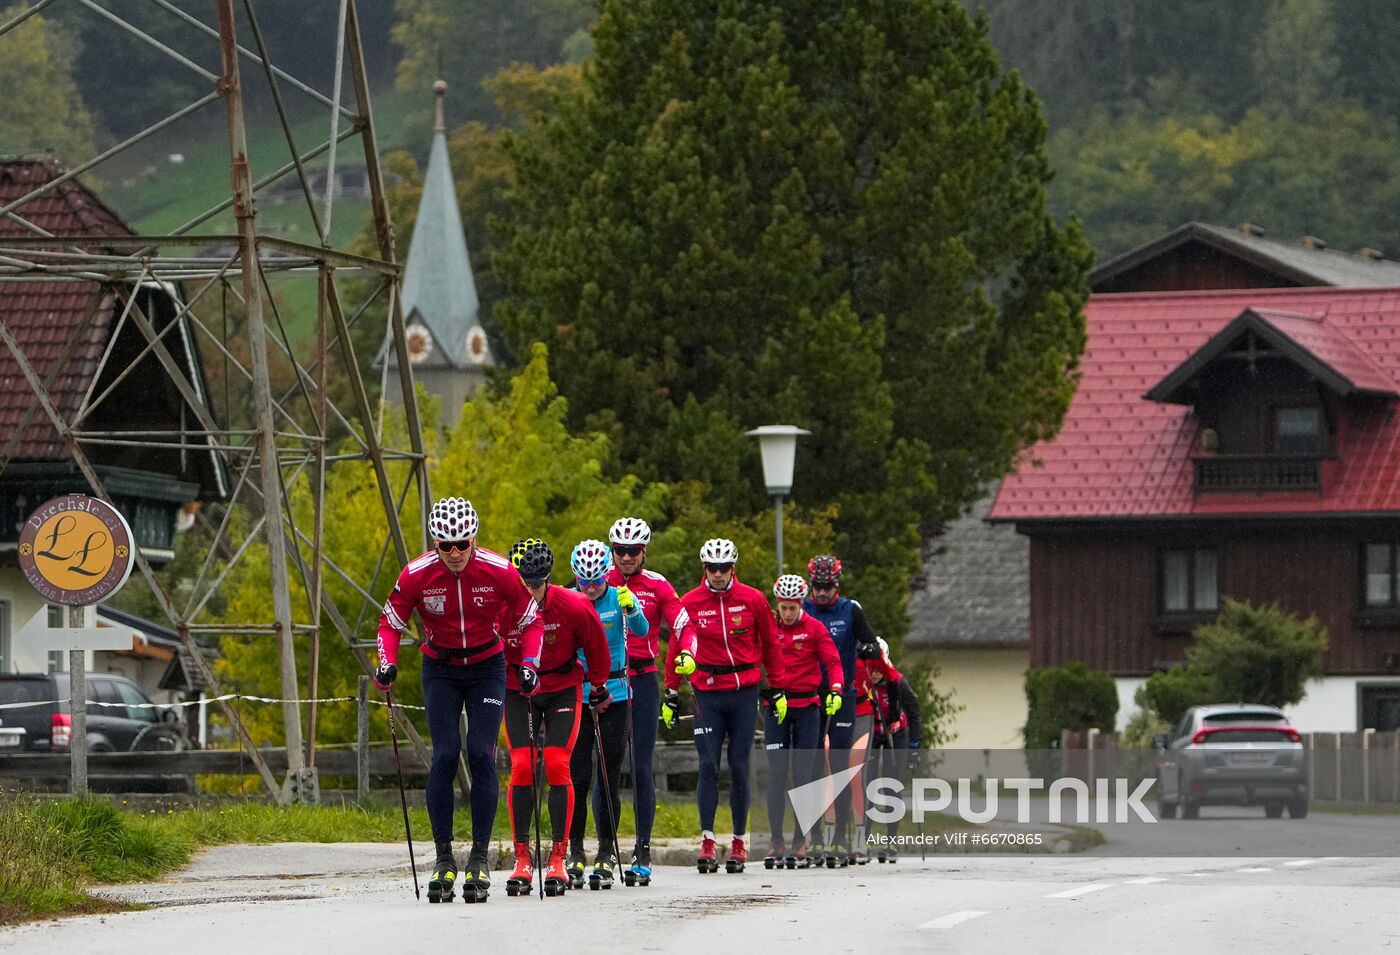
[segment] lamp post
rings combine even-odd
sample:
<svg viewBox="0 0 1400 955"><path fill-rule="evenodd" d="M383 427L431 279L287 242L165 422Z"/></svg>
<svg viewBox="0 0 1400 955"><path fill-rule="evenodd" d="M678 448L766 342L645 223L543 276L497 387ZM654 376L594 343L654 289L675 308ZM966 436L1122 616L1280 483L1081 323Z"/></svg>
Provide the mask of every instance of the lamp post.
<svg viewBox="0 0 1400 955"><path fill-rule="evenodd" d="M783 498L791 491L797 438L812 432L790 425L766 425L746 432L747 436L759 438L766 491L775 497L775 528L777 573L780 577L783 573Z"/></svg>

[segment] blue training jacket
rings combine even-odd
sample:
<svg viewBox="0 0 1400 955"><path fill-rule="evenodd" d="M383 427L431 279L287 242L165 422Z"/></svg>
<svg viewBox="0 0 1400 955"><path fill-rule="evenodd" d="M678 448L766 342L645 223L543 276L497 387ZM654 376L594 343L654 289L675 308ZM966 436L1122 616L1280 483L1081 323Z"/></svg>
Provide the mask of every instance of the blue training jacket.
<svg viewBox="0 0 1400 955"><path fill-rule="evenodd" d="M624 615L619 606L616 587L610 585L601 597L592 603L607 635L611 661L609 670L616 672L625 669L627 661L627 635L646 636L650 625L639 603L631 613ZM606 684L613 702L625 702L628 698L627 684L623 677L609 679ZM592 688L588 685L585 689L585 701ZM583 655L581 650L579 656L582 661Z"/></svg>
<svg viewBox="0 0 1400 955"><path fill-rule="evenodd" d="M804 611L826 626L840 656L843 672L843 685L847 693L854 692L854 682L857 642L854 619L855 611L859 605L851 599L839 598L828 606L818 606L808 597L803 603Z"/></svg>

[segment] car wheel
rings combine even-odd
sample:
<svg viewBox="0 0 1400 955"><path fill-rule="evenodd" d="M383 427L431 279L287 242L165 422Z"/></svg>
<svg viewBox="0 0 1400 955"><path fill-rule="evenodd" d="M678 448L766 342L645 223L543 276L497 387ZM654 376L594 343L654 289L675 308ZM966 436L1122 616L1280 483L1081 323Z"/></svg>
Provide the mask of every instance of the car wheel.
<svg viewBox="0 0 1400 955"><path fill-rule="evenodd" d="M1308 803L1306 799L1298 799L1290 802L1288 808L1290 817L1296 819L1306 818L1308 811Z"/></svg>
<svg viewBox="0 0 1400 955"><path fill-rule="evenodd" d="M1284 805L1280 802L1267 802L1264 807L1265 814L1267 818L1276 819L1282 816L1284 809Z"/></svg>
<svg viewBox="0 0 1400 955"><path fill-rule="evenodd" d="M1188 800L1182 804L1181 809L1182 818L1186 820L1194 820L1199 818L1200 807L1199 803Z"/></svg>
<svg viewBox="0 0 1400 955"><path fill-rule="evenodd" d="M1172 819L1176 818L1178 808L1176 803L1164 800L1159 800L1158 805L1158 814L1160 819Z"/></svg>

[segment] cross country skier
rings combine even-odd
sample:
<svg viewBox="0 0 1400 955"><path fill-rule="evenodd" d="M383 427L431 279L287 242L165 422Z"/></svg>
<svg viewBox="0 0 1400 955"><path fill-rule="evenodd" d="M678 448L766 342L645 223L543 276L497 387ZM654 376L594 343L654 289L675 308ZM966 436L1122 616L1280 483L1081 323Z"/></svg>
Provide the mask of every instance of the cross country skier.
<svg viewBox="0 0 1400 955"><path fill-rule="evenodd" d="M857 661L855 687L857 700L854 736L850 753L851 766L860 766L863 770L850 781L851 805L859 822L855 825L855 838L843 858L837 860L840 865L867 864L868 860L864 806L865 766L874 726L875 696L874 685L881 680L888 680L892 686L902 678L890 661L882 641L877 637L874 643L862 644Z"/></svg>
<svg viewBox="0 0 1400 955"><path fill-rule="evenodd" d="M913 769L922 738L922 715L917 693L903 674L896 680L887 679L883 670L869 669L869 680L873 693L873 711L874 719L872 747L876 752L876 768L880 775L907 781L907 772ZM887 824L888 845L878 851L878 862L897 862L897 839L900 823L898 819ZM887 643L880 637L878 641L885 658L889 658Z"/></svg>
<svg viewBox="0 0 1400 955"><path fill-rule="evenodd" d="M606 578L610 585L629 588L648 621L648 633L629 636L627 669L631 693L633 742L631 758L635 788L636 838L629 869L623 876L627 883L649 884L651 874L650 841L655 812L656 798L654 778L648 770L652 763L662 709L658 665L659 640L665 627L673 644L687 643L693 660L693 644L686 613L673 586L661 575L644 567L652 533L646 521L633 517L619 518L608 532L614 562ZM674 704L666 721L669 726L674 719Z"/></svg>
<svg viewBox="0 0 1400 955"><path fill-rule="evenodd" d="M825 626L803 611L802 600L808 595L808 585L800 575L783 575L774 584L778 618L774 633L782 652L788 708L787 719L780 723L771 706L765 706L764 738L769 769L767 802L771 834L770 848L764 860L765 869L784 864L788 869L807 867L808 832L796 831L791 851L784 848L783 835L788 773L790 762L794 787L813 781L816 768L814 761L819 747L820 713L836 713L842 703L841 663L834 644ZM824 697L820 692L824 669L834 676Z"/></svg>
<svg viewBox="0 0 1400 955"><path fill-rule="evenodd" d="M861 647L874 648L876 638L859 603L839 595L842 562L832 554L813 556L808 565L809 596L803 603L804 610L827 627L841 659L840 677L844 690L842 706L833 716L823 718L822 736L827 746L828 771L833 772L852 766L850 750L853 738L856 703L853 692L857 651ZM809 853L816 858L823 849L827 865L846 864L848 856L846 837L851 815L851 798L843 794L835 803L835 812L824 827L826 831L825 846L815 846Z"/></svg>
<svg viewBox="0 0 1400 955"><path fill-rule="evenodd" d="M373 679L380 690L388 691L396 679L400 637L415 610L423 621L422 680L425 710L432 743L432 758L425 796L438 857L428 887L429 902L452 899L458 870L452 850L454 805L453 781L461 749L459 718L465 708L467 719L467 759L471 782L472 843L463 880L464 902L486 901L490 884L488 850L499 798L494 757L505 697L505 656L501 634L519 628L521 647L517 676L526 686L535 681L541 649L542 626L534 599L511 564L502 555L474 546L480 523L471 503L451 496L433 504L427 523L435 547L404 567L381 613L378 628L378 668Z"/></svg>
<svg viewBox="0 0 1400 955"><path fill-rule="evenodd" d="M580 541L571 554L571 565L577 580L577 589L590 601L606 633L610 656L610 667L605 682L590 680L589 711L583 715L583 730L590 738L585 745L575 746L571 762L571 773L576 793L589 793L595 752L601 743L599 786L594 792L594 813L599 847L589 879L590 889L610 889L619 863L616 854L616 826L621 807L619 790L629 722L627 678L627 648L629 635L644 636L648 631L648 621L628 587L611 587L606 580L611 558L608 546L599 540ZM587 819L586 800L577 801L570 827L570 856L568 868L572 886L581 887L584 862L583 838Z"/></svg>
<svg viewBox="0 0 1400 955"><path fill-rule="evenodd" d="M504 721L511 758L510 811L516 866L506 883L507 895L529 895L536 865L529 843L531 819L538 819L535 794L536 744L533 731L538 728L543 741L542 761L549 788L548 804L553 839L543 886L546 896L560 896L569 883L565 870L568 828L576 799L569 766L575 745L591 745L591 740L578 742L585 664L587 680L597 683L605 682L610 663L606 634L588 598L574 591L550 584L554 556L544 540L532 539L516 543L509 556L537 603L543 624L543 640L536 685L528 685L520 678L530 671L509 671ZM518 664L522 649L518 631L506 638L507 662Z"/></svg>
<svg viewBox="0 0 1400 955"><path fill-rule="evenodd" d="M690 679L695 702L695 741L700 756L697 794L702 840L697 866L701 872L717 872L713 827L718 800L718 771L720 754L727 736L731 785L730 800L734 832L726 870L731 873L744 871L750 787L749 766L760 692L771 705L779 723L785 721L788 703L781 689L785 676L781 651L775 637L772 611L763 592L739 582L735 573L738 551L730 539L707 540L699 553L704 569L703 582L681 598L696 638L695 660L699 672ZM667 690L678 690L680 674L668 666ZM760 690L760 660L771 689Z"/></svg>

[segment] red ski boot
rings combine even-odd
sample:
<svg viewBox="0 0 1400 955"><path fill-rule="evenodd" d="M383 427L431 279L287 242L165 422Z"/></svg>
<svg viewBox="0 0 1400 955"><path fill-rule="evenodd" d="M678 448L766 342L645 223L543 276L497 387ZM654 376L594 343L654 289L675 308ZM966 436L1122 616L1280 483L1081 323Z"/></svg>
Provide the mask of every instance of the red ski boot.
<svg viewBox="0 0 1400 955"><path fill-rule="evenodd" d="M713 873L717 872L718 866L715 841L711 838L703 838L700 852L697 862L698 871L702 874Z"/></svg>
<svg viewBox="0 0 1400 955"><path fill-rule="evenodd" d="M528 843L518 842L514 844L515 864L515 869L506 881L506 892L508 896L527 896L531 894L531 887L534 876L534 868L531 852Z"/></svg>
<svg viewBox="0 0 1400 955"><path fill-rule="evenodd" d="M565 869L565 865L567 858L567 843L561 841L553 843L544 880L544 891L546 896L551 897L562 896L568 887L569 877Z"/></svg>
<svg viewBox="0 0 1400 955"><path fill-rule="evenodd" d="M731 874L743 872L746 860L746 849L744 840L736 835L732 841L729 857L726 861L726 871Z"/></svg>

